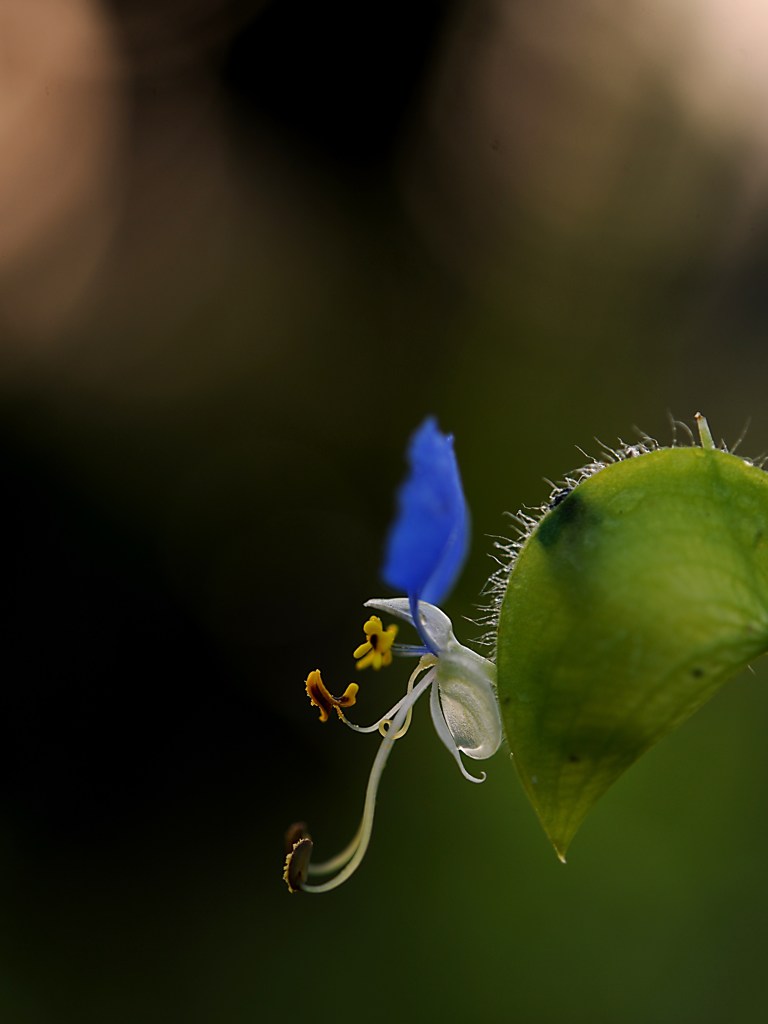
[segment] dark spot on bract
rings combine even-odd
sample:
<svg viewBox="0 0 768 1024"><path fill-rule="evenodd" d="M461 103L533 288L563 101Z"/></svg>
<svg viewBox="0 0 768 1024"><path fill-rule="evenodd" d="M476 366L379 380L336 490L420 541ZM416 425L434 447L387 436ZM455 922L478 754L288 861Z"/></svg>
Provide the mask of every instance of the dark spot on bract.
<svg viewBox="0 0 768 1024"><path fill-rule="evenodd" d="M568 756L569 763L577 763L581 761L581 759L579 755L572 753Z"/></svg>
<svg viewBox="0 0 768 1024"><path fill-rule="evenodd" d="M562 488L553 492L548 503L548 507L550 510L555 508L563 502L572 492L572 488Z"/></svg>
<svg viewBox="0 0 768 1024"><path fill-rule="evenodd" d="M553 546L558 540L565 529L574 525L582 518L586 510L584 501L573 491L571 494L543 517L536 531L536 536L540 543L546 548Z"/></svg>
<svg viewBox="0 0 768 1024"><path fill-rule="evenodd" d="M705 674L705 670L699 666L691 668L691 675L695 678L702 678Z"/></svg>

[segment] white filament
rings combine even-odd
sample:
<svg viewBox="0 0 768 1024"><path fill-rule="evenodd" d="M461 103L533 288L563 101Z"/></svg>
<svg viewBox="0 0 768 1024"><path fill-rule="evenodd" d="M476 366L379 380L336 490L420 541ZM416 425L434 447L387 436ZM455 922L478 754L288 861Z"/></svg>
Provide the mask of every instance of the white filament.
<svg viewBox="0 0 768 1024"><path fill-rule="evenodd" d="M401 702L390 727L382 740L371 770L366 791L363 815L360 825L352 841L340 854L330 860L317 865L309 864L308 875L326 875L338 870L338 874L320 885L304 884L301 888L307 892L319 893L329 891L341 885L356 871L367 851L372 831L378 786L386 763L400 731L404 727L413 705L432 683L435 674L433 658L424 668L431 669ZM422 669L421 661L414 675Z"/></svg>

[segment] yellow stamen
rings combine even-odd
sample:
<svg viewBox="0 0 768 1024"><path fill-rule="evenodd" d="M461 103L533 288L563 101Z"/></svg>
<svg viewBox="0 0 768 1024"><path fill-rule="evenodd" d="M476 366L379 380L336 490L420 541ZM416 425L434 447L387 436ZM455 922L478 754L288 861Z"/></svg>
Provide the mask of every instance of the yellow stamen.
<svg viewBox="0 0 768 1024"><path fill-rule="evenodd" d="M366 641L355 649L353 656L357 660L356 669L361 670L371 666L376 670L391 664L393 659L391 648L397 634L397 626L393 624L384 629L381 619L376 616L371 616L364 625L363 629L366 636Z"/></svg>
<svg viewBox="0 0 768 1024"><path fill-rule="evenodd" d="M339 717L343 720L344 716L341 709L353 706L356 701L356 695L359 688L356 683L350 683L341 697L336 697L330 693L323 681L319 670L314 670L309 673L306 682L306 691L312 705L320 709L320 722L327 722L331 709L335 709Z"/></svg>

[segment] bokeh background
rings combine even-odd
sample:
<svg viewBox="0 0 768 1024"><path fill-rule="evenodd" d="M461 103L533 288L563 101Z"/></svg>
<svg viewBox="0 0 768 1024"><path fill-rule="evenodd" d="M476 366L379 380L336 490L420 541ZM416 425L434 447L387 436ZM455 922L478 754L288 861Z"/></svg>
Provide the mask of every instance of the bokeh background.
<svg viewBox="0 0 768 1024"><path fill-rule="evenodd" d="M0 783L0 1017L11 1024L105 1024L401 1021L669 1024L744 1020L765 1003L768 670L759 663L635 767L593 811L563 868L550 849L502 751L481 788L464 784L421 709L386 771L372 848L357 877L329 897L289 896L281 881L283 828L300 817L311 823L319 857L336 851L354 831L376 742L318 722L302 690L307 670L320 666L334 689L349 682L365 599L380 593L379 559L408 435L428 412L454 435L475 525L471 560L446 609L469 640L497 535L510 535L504 512L544 500L548 485L605 443L643 431L670 442L673 419L705 411L715 434L754 456L768 450L768 14L762 0L438 0L371 2L281 0L4 0L0 6L0 464L2 472ZM403 688L403 669L361 679L360 720L375 718Z"/></svg>

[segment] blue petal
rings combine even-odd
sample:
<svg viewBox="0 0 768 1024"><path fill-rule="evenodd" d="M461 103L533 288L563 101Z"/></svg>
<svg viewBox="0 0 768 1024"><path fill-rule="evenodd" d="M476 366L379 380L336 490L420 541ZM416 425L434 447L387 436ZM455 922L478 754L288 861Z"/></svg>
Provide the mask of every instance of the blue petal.
<svg viewBox="0 0 768 1024"><path fill-rule="evenodd" d="M389 533L382 576L389 585L413 599L439 604L451 589L463 565L467 552L469 536L469 515L453 447L453 437L441 433L434 418L427 418L413 436L407 449L411 472L398 491L398 515Z"/></svg>

